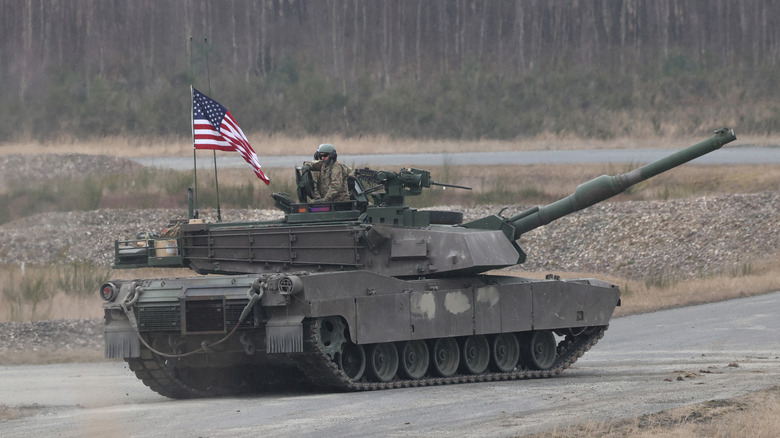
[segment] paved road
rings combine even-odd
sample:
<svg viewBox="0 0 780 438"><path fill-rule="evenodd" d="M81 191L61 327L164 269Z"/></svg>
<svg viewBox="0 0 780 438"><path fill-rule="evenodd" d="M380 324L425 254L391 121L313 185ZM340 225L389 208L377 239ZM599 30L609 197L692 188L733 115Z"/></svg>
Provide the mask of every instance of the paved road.
<svg viewBox="0 0 780 438"><path fill-rule="evenodd" d="M0 403L33 415L0 423L0 437L60 436L65 437L99 436L132 437L172 436L205 437L266 436L507 436L533 432L569 422L626 418L675 407L731 397L777 385L780 380L780 292L762 296L615 319L601 342L561 376L552 379L484 383L363 393L329 393L275 394L202 400L173 401L154 394L135 379L122 362L0 367Z"/></svg>
<svg viewBox="0 0 780 438"><path fill-rule="evenodd" d="M506 164L511 165L534 164L603 163L647 163L664 157L676 151L672 149L627 149L621 150L514 151L500 152L483 152L448 154L444 153L357 155L350 155L344 158L345 162L353 167L413 165L423 167L450 165L485 165ZM691 161L695 164L780 164L780 147L726 146L720 150ZM193 159L165 157L149 158L133 158L133 160L143 165L182 170L192 169ZM263 168L291 168L311 159L310 155L302 156L260 156L260 162ZM241 157L235 154L219 153L217 160L219 168L243 167L248 166ZM213 154L201 153L198 157L198 168L209 169L213 167Z"/></svg>

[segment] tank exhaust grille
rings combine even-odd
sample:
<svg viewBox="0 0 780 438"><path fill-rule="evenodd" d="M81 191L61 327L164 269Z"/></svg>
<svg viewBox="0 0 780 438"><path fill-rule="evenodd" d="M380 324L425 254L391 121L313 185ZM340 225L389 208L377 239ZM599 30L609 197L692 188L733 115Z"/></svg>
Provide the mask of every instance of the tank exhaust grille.
<svg viewBox="0 0 780 438"><path fill-rule="evenodd" d="M151 306L147 305L138 307L138 322L140 331L156 331L179 330L181 325L180 306L177 304L173 305L168 304L161 306Z"/></svg>
<svg viewBox="0 0 780 438"><path fill-rule="evenodd" d="M225 302L225 316L227 329L231 331L240 318L242 312L249 300L231 300ZM241 324L240 328L253 328L254 324L254 316L255 308L252 308L249 314Z"/></svg>

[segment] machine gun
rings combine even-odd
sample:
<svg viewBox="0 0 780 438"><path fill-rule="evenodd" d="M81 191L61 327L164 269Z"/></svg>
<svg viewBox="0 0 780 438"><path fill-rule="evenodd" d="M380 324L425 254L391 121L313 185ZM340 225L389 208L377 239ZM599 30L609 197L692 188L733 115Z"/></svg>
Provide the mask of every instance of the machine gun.
<svg viewBox="0 0 780 438"><path fill-rule="evenodd" d="M429 171L412 168L404 168L397 172L372 170L366 167L362 169L356 169L354 173L356 178L361 184L357 186L357 190L363 195L372 195L376 205L387 206L403 206L405 196L416 196L421 194L423 188L429 188L433 186L438 186L472 190L470 187L436 182L432 179ZM364 188L362 183L370 184L370 188Z"/></svg>

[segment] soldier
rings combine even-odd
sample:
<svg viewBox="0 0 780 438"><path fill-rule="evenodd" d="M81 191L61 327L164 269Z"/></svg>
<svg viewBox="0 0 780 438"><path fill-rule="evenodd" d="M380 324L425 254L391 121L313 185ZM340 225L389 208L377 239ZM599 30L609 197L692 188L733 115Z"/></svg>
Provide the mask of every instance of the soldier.
<svg viewBox="0 0 780 438"><path fill-rule="evenodd" d="M335 147L331 144L321 144L318 148L314 158L319 161L312 164L311 169L318 172L314 175L316 184L315 191L315 202L333 202L350 201L350 196L348 186L348 177L351 172L349 167L341 163L337 162L337 153Z"/></svg>

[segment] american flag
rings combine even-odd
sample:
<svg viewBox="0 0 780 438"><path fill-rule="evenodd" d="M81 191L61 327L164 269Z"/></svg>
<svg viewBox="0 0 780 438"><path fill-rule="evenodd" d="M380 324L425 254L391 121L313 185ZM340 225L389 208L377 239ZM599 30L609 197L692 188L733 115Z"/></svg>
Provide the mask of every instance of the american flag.
<svg viewBox="0 0 780 438"><path fill-rule="evenodd" d="M211 149L225 151L238 151L246 162L251 165L257 177L269 185L270 181L261 169L258 158L241 129L229 111L223 106L192 87L193 109L193 125L194 145L195 149Z"/></svg>

